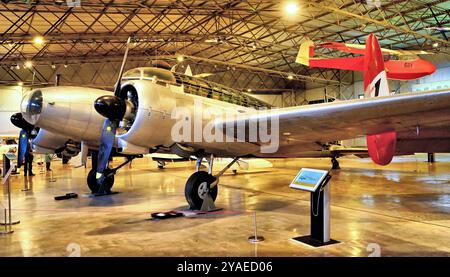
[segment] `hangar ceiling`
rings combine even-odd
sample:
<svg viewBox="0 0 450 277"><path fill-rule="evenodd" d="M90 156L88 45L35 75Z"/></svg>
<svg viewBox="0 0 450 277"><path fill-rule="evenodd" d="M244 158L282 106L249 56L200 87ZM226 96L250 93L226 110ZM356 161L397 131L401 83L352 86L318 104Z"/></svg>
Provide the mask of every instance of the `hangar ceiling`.
<svg viewBox="0 0 450 277"><path fill-rule="evenodd" d="M408 49L426 49L448 59L450 53L448 39L449 33L435 27L448 27L450 22L450 1L401 0L383 1L376 0L298 1L299 11L290 16L284 11L284 1L251 0L179 1L160 0L140 1L108 0L95 1L81 0L81 7L68 7L65 1L40 0L36 1L11 1L7 4L0 4L1 60L0 80L4 83L15 84L20 81L26 84L52 84L56 74L62 74L62 84L85 85L110 88L115 81L127 38L133 38L128 68L149 65L156 60L165 60L171 65L179 63L177 70L182 71L189 64L195 73L213 73L208 79L241 89L292 89L305 87L305 83L315 83L336 85L347 83L345 73L337 70L310 69L294 63L300 43L307 37L317 42L334 41L363 44L369 32L378 35L382 47ZM43 37L44 41L38 44L33 40L38 35ZM332 56L340 55L332 51L321 54ZM33 66L25 67L25 61L31 61Z"/></svg>

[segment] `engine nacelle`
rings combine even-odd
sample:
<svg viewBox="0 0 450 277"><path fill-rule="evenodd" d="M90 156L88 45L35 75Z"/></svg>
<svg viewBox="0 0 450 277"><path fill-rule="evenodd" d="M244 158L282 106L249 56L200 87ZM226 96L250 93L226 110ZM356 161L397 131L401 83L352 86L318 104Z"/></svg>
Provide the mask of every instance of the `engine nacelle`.
<svg viewBox="0 0 450 277"><path fill-rule="evenodd" d="M124 140L130 149L139 149L141 153L143 148L147 149L148 154L151 148L160 146L169 147L174 143L171 138L171 129L175 121L171 117L172 110L176 107L176 96L169 87L146 80L137 80L125 83L122 87L122 93L133 94L137 94L138 98L138 104L134 121L126 133L118 136L119 144L124 145Z"/></svg>
<svg viewBox="0 0 450 277"><path fill-rule="evenodd" d="M54 133L48 131L44 129L40 129L36 137L33 141L33 147L34 145L36 151L40 153L57 153L62 151L66 148L66 144L68 140L67 138L61 136Z"/></svg>
<svg viewBox="0 0 450 277"><path fill-rule="evenodd" d="M379 165L388 165L392 160L396 152L397 142L397 134L394 130L389 132L381 133L379 134L367 135L367 145L369 154L373 161L375 163Z"/></svg>
<svg viewBox="0 0 450 277"><path fill-rule="evenodd" d="M91 145L96 145L100 141L101 129L105 120L102 116L95 111L93 105L94 102L98 97L112 93L107 91L95 89L78 87L62 87L52 87L33 90L27 93L24 97L21 104L21 111L25 120L31 124L74 141L84 141Z"/></svg>

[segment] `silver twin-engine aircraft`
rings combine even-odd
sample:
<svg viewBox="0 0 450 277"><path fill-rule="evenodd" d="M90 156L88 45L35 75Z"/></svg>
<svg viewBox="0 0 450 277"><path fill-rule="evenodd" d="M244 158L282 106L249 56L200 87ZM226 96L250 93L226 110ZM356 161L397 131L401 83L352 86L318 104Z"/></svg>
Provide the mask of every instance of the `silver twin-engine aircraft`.
<svg viewBox="0 0 450 277"><path fill-rule="evenodd" d="M366 95L374 95L370 98L306 106L274 109L267 104L239 91L201 79L159 68L136 68L123 73L128 52L127 48L118 79L113 92L91 88L62 86L36 89L29 92L22 101L21 112L13 120L26 137L27 129L38 126L40 130L34 141L35 146L42 151L53 151L63 149L72 143L80 143L83 154L92 151L93 166L87 178L87 182L92 192L101 194L110 192L118 168L109 168L108 162L111 155L128 157L128 161L149 153L170 153L185 157L197 156L197 170L188 179L185 190L186 198L192 209L200 209L207 195L216 200L218 179L234 162L243 157L302 157L306 153L322 151L329 142L367 136L368 152L375 163L382 165L389 164L394 155L421 152L450 152L450 91L408 94L390 96L383 59L376 37L371 35L366 45L365 82ZM214 157L230 157L234 160L215 176L212 170ZM200 163L206 157L210 166L208 172L200 171Z"/></svg>

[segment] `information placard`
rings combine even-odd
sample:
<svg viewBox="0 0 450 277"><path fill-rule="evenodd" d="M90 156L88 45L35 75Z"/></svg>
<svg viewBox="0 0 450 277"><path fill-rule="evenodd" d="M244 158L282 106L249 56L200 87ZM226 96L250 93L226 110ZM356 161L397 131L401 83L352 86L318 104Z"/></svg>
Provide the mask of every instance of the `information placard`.
<svg viewBox="0 0 450 277"><path fill-rule="evenodd" d="M328 171L324 170L312 169L306 168L302 168L294 179L290 185L291 188L308 191L313 192L315 192L324 179L328 174Z"/></svg>

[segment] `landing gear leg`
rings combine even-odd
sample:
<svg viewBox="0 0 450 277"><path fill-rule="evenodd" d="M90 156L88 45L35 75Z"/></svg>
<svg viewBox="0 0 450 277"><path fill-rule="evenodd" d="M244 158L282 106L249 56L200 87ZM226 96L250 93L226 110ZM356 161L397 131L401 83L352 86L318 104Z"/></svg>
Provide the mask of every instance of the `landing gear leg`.
<svg viewBox="0 0 450 277"><path fill-rule="evenodd" d="M97 158L94 158L95 152L92 156L92 163L93 167L90 171L87 178L87 182L89 187L94 195L97 196L107 195L112 193L111 189L114 184L114 176L120 168L131 162L131 161L138 156L131 156L123 163L117 167L112 169L106 168L102 174L101 172L101 177L97 178L97 171L97 167L93 165L97 165Z"/></svg>
<svg viewBox="0 0 450 277"><path fill-rule="evenodd" d="M165 161L157 161L158 168L160 169L164 169L166 164Z"/></svg>
<svg viewBox="0 0 450 277"><path fill-rule="evenodd" d="M335 170L339 170L340 168L339 162L338 161L336 157L334 157L331 159L332 165L332 169Z"/></svg>
<svg viewBox="0 0 450 277"><path fill-rule="evenodd" d="M197 156L196 165L196 171L197 173L200 169L202 162L203 157L199 156L198 158Z"/></svg>
<svg viewBox="0 0 450 277"><path fill-rule="evenodd" d="M221 171L217 174L213 176L212 173L214 157L212 155L208 161L209 165L208 172L202 171L197 171L188 178L185 188L185 195L186 199L190 206L190 209L195 210L200 210L206 212L211 211L216 209L214 203L216 199L218 192L218 187L219 177L223 175L239 158L236 158Z"/></svg>

